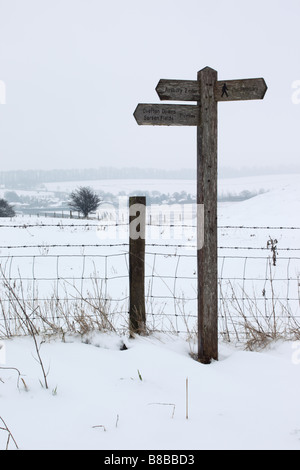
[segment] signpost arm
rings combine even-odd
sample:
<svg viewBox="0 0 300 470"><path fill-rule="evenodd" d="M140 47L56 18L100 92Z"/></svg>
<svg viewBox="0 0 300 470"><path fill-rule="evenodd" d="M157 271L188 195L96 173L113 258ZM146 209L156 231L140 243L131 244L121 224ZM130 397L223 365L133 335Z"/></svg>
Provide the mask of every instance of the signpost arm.
<svg viewBox="0 0 300 470"><path fill-rule="evenodd" d="M197 225L198 235L197 259L198 273L198 360L204 364L218 359L218 269L217 246L217 139L218 135L217 122L217 102L214 96L214 88L217 81L217 71L207 67L198 72L198 80L200 87L199 114L199 122L197 128L197 187L198 221ZM204 205L204 227L201 227L200 218L201 209L200 205Z"/></svg>

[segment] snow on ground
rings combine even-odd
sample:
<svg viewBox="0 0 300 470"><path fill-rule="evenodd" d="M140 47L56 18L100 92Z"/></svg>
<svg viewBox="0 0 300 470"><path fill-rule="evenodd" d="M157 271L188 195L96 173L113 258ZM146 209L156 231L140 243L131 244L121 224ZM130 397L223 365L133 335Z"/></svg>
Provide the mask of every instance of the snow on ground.
<svg viewBox="0 0 300 470"><path fill-rule="evenodd" d="M0 416L8 426L20 449L175 449L300 449L300 414L299 410L300 376L300 342L278 342L259 352L251 352L220 342L220 359L208 366L200 364L189 355L194 346L178 336L158 334L137 339L120 338L112 334L95 333L81 338L73 336L46 340L41 346L41 356L48 375L49 390L42 387L43 379L32 338L19 338L1 340L0 359ZM289 180L257 182L257 189L263 188L271 190L247 201L219 206L219 225L256 226L299 226L300 198L299 174ZM44 245L39 248L41 254L53 253L50 243L100 243L96 230L73 227L68 230L57 226L45 228L25 227L21 229L2 228L0 245ZM219 245L264 247L269 236L278 237L281 247L299 248L299 231L228 229L220 230ZM34 223L35 218L5 220L8 225L19 223ZM1 248L1 256L16 255L21 249L14 248L8 249ZM0 449L4 449L7 441L7 432L0 429ZM189 385L189 414L186 420L186 377ZM279 262L276 268L282 277L287 267ZM299 275L299 266L293 265L293 276ZM184 265L186 275L195 268ZM227 267L234 275L236 267L232 264ZM185 233L185 241L194 234ZM24 264L24 269L32 270L32 266ZM120 350L123 340L127 350ZM10 439L9 448L14 449L14 443ZM17 368L22 375L20 379L16 370L10 368ZM168 266L168 257L161 266ZM50 219L35 219L40 223ZM242 182L240 190L247 189Z"/></svg>
<svg viewBox="0 0 300 470"><path fill-rule="evenodd" d="M288 180L284 179L280 184L277 179L275 187L272 188L272 178L265 180L266 187L271 188L268 192L242 202L239 206L238 210L234 210L234 206L232 204L222 211L219 221L220 226L228 221L231 225L261 225L265 226L269 225L286 226L300 226L300 193L299 189L300 175L296 175Z"/></svg>
<svg viewBox="0 0 300 470"><path fill-rule="evenodd" d="M67 338L65 342L54 340L42 345L41 354L48 373L49 390L41 387L42 378L32 340L20 338L5 342L7 362L6 367L18 367L27 386L20 382L18 390L16 371L0 369L0 415L4 418L20 449L110 449L114 450L143 449L173 450L188 449L300 449L300 424L299 401L300 386L299 359L300 343L280 343L263 352L245 352L223 344L220 349L220 360L208 366L201 365L190 357L188 343L175 337L162 336L125 340L128 350L119 350L119 339L94 334L87 345L75 338ZM186 419L186 378L188 378L188 419ZM2 430L1 448L5 447L7 434ZM9 447L14 448L12 440Z"/></svg>

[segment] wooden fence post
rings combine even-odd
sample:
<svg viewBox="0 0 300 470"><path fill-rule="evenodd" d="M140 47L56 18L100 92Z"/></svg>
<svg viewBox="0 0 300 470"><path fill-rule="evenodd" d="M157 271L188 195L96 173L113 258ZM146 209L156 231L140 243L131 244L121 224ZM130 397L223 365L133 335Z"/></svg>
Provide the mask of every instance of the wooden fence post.
<svg viewBox="0 0 300 470"><path fill-rule="evenodd" d="M142 196L134 196L129 198L129 286L129 323L130 335L139 334L145 334L146 330L145 288L145 237L146 215L146 197Z"/></svg>

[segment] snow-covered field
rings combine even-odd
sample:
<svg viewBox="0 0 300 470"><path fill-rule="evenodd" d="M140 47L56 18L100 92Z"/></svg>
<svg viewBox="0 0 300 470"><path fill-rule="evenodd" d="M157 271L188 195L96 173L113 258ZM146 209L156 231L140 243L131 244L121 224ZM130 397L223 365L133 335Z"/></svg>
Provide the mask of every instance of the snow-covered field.
<svg viewBox="0 0 300 470"><path fill-rule="evenodd" d="M6 348L7 366L17 367L22 374L27 390L22 382L17 386L17 371L1 370L0 388L1 400L0 411L20 449L95 449L115 450L154 449L164 450L173 449L300 449L300 427L299 398L300 390L299 357L300 343L280 343L263 352L244 352L224 344L220 347L220 360L208 366L202 365L191 359L187 343L174 337L160 336L125 341L129 349L120 352L118 338L94 334L88 345L75 338L67 338L65 342L53 340L42 345L41 352L45 366L49 369L49 390L42 388L39 382L42 378L35 356L32 340L23 338L5 342ZM1 431L1 449L5 448L7 433ZM186 419L186 378L188 378L188 419ZM15 446L11 440L9 446L12 450Z"/></svg>
<svg viewBox="0 0 300 470"><path fill-rule="evenodd" d="M177 336L170 333L157 333L145 338L130 339L110 333L91 333L82 337L71 335L46 340L39 349L48 375L49 390L41 386L43 380L32 338L2 339L0 353L0 416L5 422L20 449L278 449L300 449L300 418L298 400L300 389L300 342L277 341L264 350L255 352L243 351L242 346L225 343L220 338L220 359L208 366L200 365L189 354L196 346L183 335ZM268 239L277 240L278 252L276 266L270 266L277 297L297 299L290 303L293 315L299 315L299 310L300 236L300 192L300 175L288 175L281 178L276 176L219 182L222 189L237 187L236 191L265 189L270 191L243 202L219 204L220 271L226 288L226 278L261 278L261 284L249 287L259 298L263 286L270 289L265 283L267 256L272 261L272 252L266 249ZM127 227L104 227L101 221L93 227L85 227L85 221L71 221L78 226L64 227L66 220L18 217L11 220L2 219L0 253L2 266L9 277L33 280L46 279L40 291L58 289L56 278L78 278L78 290L83 271L86 277L96 269L99 276L114 277L112 282L113 295L126 296L128 268L126 262ZM195 296L195 229L173 230L148 225L146 243L162 245L148 248L149 274L153 283L153 295L163 296L175 292L174 278L167 282L168 273L172 278L176 269L176 287L188 297ZM8 432L0 429L0 450L6 447ZM101 263L93 259L96 250L107 262L103 273ZM185 305L187 315L195 313L195 301ZM188 382L188 419L186 419L186 378ZM169 315L175 307L172 301L165 309ZM191 245L183 249L166 246L177 244ZM69 249L53 245L78 245ZM156 253L155 271L153 261L154 249ZM9 448L16 447L11 438ZM120 350L123 341L127 350ZM102 247L83 246L98 244ZM116 257L108 257L114 251Z"/></svg>

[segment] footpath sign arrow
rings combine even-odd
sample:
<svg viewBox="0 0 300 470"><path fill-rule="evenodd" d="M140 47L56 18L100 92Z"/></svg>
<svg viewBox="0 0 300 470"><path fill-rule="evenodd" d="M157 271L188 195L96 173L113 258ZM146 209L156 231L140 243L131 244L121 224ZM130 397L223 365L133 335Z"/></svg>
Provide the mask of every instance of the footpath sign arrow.
<svg viewBox="0 0 300 470"><path fill-rule="evenodd" d="M161 79L156 87L156 91L158 95L161 100L187 101L199 101L200 97L200 85L198 81L192 80L171 80Z"/></svg>
<svg viewBox="0 0 300 470"><path fill-rule="evenodd" d="M216 82L214 88L214 97L215 101L227 101L248 100L263 99L267 90L267 86L263 78L255 78L253 79L230 80L218 81ZM161 100L188 101L199 101L201 98L200 81L190 80L171 80L161 79L156 88L156 92Z"/></svg>
<svg viewBox="0 0 300 470"><path fill-rule="evenodd" d="M216 101L226 101L249 100L263 99L267 90L267 86L263 78L257 78L255 79L229 80L227 81L217 81L214 88L214 97Z"/></svg>
<svg viewBox="0 0 300 470"><path fill-rule="evenodd" d="M134 113L134 117L139 125L144 125L185 126L195 126L199 125L199 108L195 105L176 105L154 104L138 104L138 105Z"/></svg>

